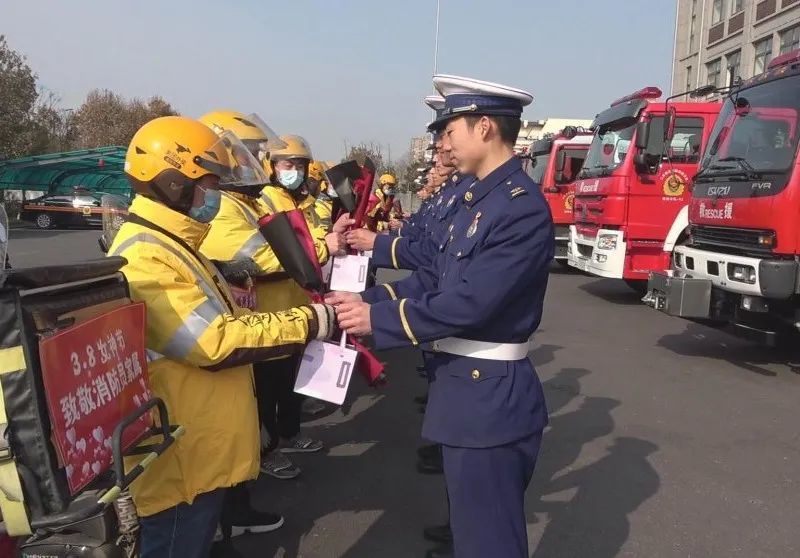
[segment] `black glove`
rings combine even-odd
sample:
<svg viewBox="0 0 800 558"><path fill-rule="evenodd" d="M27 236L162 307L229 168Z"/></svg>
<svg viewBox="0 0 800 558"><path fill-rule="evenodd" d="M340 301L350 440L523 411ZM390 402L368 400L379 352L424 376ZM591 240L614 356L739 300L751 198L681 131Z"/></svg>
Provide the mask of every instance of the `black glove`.
<svg viewBox="0 0 800 558"><path fill-rule="evenodd" d="M224 262L215 260L211 260L228 283L243 288L249 288L252 283L252 278L258 275L260 271L253 260L248 258Z"/></svg>

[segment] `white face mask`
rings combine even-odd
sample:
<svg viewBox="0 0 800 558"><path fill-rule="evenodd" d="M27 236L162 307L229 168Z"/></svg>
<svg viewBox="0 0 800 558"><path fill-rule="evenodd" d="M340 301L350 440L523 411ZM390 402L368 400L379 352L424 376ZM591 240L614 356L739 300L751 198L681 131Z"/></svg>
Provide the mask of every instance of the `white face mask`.
<svg viewBox="0 0 800 558"><path fill-rule="evenodd" d="M303 173L295 169L293 170L277 170L277 177L278 181L281 185L289 190L295 190L300 187L304 179L304 173Z"/></svg>

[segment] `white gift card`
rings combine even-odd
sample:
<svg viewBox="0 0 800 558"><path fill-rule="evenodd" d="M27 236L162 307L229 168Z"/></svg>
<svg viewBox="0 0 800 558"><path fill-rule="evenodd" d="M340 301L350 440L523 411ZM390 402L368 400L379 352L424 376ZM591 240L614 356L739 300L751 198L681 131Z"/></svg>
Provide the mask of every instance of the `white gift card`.
<svg viewBox="0 0 800 558"><path fill-rule="evenodd" d="M330 290L335 291L342 291L356 293L360 293L365 290L369 267L369 258L361 255L347 255L333 257L332 271L330 281Z"/></svg>
<svg viewBox="0 0 800 558"><path fill-rule="evenodd" d="M309 396L339 405L343 403L348 389L358 353L355 349L348 348L345 344L346 337L344 333L339 344L313 340L306 346L298 372L294 392Z"/></svg>

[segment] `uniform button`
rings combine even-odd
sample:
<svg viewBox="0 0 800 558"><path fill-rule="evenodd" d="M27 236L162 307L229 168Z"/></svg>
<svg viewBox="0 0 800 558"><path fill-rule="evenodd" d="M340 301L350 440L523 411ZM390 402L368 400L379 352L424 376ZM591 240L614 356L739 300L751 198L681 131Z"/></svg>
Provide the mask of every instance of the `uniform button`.
<svg viewBox="0 0 800 558"><path fill-rule="evenodd" d="M461 257L462 253L460 250L457 254L457 257Z"/></svg>
<svg viewBox="0 0 800 558"><path fill-rule="evenodd" d="M480 378L481 374L479 370L476 369L472 371L471 376L473 380L477 380Z"/></svg>
<svg viewBox="0 0 800 558"><path fill-rule="evenodd" d="M465 196L464 196L466 201L468 202L472 200L473 196L471 192L466 192Z"/></svg>

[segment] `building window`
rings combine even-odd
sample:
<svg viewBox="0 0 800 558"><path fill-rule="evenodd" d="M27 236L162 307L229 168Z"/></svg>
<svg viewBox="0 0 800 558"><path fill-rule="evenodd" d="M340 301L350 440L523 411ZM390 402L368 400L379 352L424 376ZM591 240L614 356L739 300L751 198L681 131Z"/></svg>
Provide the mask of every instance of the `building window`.
<svg viewBox="0 0 800 558"><path fill-rule="evenodd" d="M692 54L695 50L695 43L697 12L697 0L692 0L692 1L689 30L688 49L688 54Z"/></svg>
<svg viewBox="0 0 800 558"><path fill-rule="evenodd" d="M719 87L719 83L721 71L721 59L716 59L706 65L708 78L707 83L716 87Z"/></svg>
<svg viewBox="0 0 800 558"><path fill-rule="evenodd" d="M741 76L741 51L736 51L726 55L727 75L726 86L732 86L736 79Z"/></svg>
<svg viewBox="0 0 800 558"><path fill-rule="evenodd" d="M743 9L743 0L732 0L731 3L731 10L729 14L734 15L742 11Z"/></svg>
<svg viewBox="0 0 800 558"><path fill-rule="evenodd" d="M754 68L754 75L759 75L765 71L772 57L772 35L754 44L755 51Z"/></svg>
<svg viewBox="0 0 800 558"><path fill-rule="evenodd" d="M686 71L686 84L685 91L689 91L694 89L693 84L693 77L692 70L693 70L692 66L687 66Z"/></svg>
<svg viewBox="0 0 800 558"><path fill-rule="evenodd" d="M800 25L784 30L780 35L780 54L784 54L797 49L800 48Z"/></svg>
<svg viewBox="0 0 800 558"><path fill-rule="evenodd" d="M713 0L712 9L712 17L711 24L714 25L722 21L724 14L724 0Z"/></svg>

